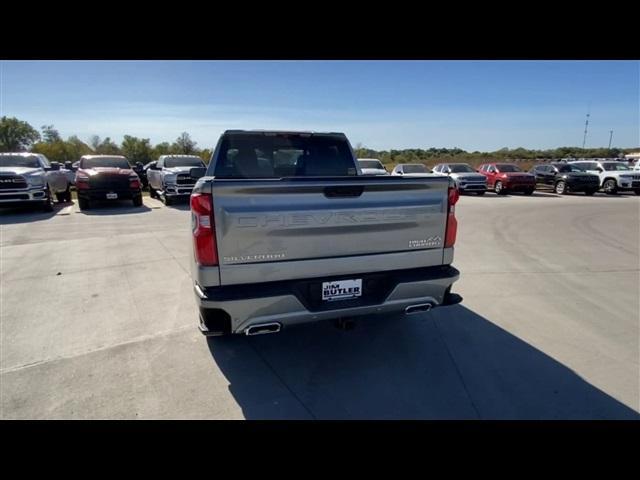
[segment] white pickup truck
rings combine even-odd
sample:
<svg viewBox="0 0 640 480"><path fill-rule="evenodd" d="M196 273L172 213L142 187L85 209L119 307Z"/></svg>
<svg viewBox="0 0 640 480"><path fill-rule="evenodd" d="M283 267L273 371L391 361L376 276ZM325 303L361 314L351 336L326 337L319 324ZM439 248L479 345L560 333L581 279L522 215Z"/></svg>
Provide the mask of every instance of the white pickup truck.
<svg viewBox="0 0 640 480"><path fill-rule="evenodd" d="M450 293L452 285L460 274L452 265L457 228L455 213L458 191L448 177L431 175L406 177L362 175L351 146L343 133L243 131L226 131L221 137L208 167L190 171L192 177L200 177L191 196L193 256L192 267L193 286L200 312L200 330L206 335L241 333L249 335L277 332L283 327L307 322L373 314L420 313L440 305L457 303L459 297Z"/></svg>

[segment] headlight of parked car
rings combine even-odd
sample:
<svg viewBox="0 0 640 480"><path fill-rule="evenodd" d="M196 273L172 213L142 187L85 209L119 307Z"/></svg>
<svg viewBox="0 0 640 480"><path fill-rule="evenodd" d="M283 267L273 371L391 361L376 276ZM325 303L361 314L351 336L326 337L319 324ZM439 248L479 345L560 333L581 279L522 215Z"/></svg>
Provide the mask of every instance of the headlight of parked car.
<svg viewBox="0 0 640 480"><path fill-rule="evenodd" d="M40 187L44 186L44 180L43 176L39 175L30 175L26 177L28 182L29 186L34 187Z"/></svg>

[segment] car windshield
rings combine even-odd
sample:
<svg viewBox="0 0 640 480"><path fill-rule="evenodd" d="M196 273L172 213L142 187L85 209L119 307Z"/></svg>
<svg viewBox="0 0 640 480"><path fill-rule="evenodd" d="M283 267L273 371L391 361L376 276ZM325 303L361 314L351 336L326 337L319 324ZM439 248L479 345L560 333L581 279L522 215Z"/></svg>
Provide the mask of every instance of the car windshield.
<svg viewBox="0 0 640 480"><path fill-rule="evenodd" d="M407 164L409 165L404 165L402 168L403 173L427 173L427 170L425 166L421 164Z"/></svg>
<svg viewBox="0 0 640 480"><path fill-rule="evenodd" d="M85 169L94 168L114 168L129 169L131 168L126 158L120 157L94 157L92 158L85 158L81 160L81 168Z"/></svg>
<svg viewBox="0 0 640 480"><path fill-rule="evenodd" d="M383 166L379 161L375 160L358 160L358 162L361 168L379 169L383 169Z"/></svg>
<svg viewBox="0 0 640 480"><path fill-rule="evenodd" d="M328 135L269 132L265 133L228 133L223 136L216 161L214 175L218 178L269 178L323 176L349 176L357 174L352 153L346 138L341 135Z"/></svg>
<svg viewBox="0 0 640 480"><path fill-rule="evenodd" d="M557 168L558 172L562 173L577 172L583 172L583 170L574 165L560 164L554 164L553 166Z"/></svg>
<svg viewBox="0 0 640 480"><path fill-rule="evenodd" d="M37 156L4 155L0 155L0 167L20 167L35 168L39 168L40 166Z"/></svg>
<svg viewBox="0 0 640 480"><path fill-rule="evenodd" d="M603 163L602 165L605 171L626 171L630 170L628 166L622 163L617 163L610 162L612 163Z"/></svg>
<svg viewBox="0 0 640 480"><path fill-rule="evenodd" d="M497 168L499 172L523 172L520 168L515 165L509 164L497 164L496 167Z"/></svg>
<svg viewBox="0 0 640 480"><path fill-rule="evenodd" d="M471 166L464 164L453 164L449 166L449 167L452 173L460 173L475 172Z"/></svg>
<svg viewBox="0 0 640 480"><path fill-rule="evenodd" d="M183 158L177 157L179 158L165 158L165 167L169 168L178 167L203 167L205 166L203 162L200 158L196 157L181 157Z"/></svg>

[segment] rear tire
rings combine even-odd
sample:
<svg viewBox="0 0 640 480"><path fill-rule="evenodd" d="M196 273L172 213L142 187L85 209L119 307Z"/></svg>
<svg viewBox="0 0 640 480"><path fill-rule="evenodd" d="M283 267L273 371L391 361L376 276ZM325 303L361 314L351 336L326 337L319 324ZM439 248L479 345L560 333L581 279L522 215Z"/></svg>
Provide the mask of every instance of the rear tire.
<svg viewBox="0 0 640 480"><path fill-rule="evenodd" d="M635 189L634 191L635 195L640 195L640 189Z"/></svg>
<svg viewBox="0 0 640 480"><path fill-rule="evenodd" d="M586 196L593 196L597 191L597 189L588 189L584 192Z"/></svg>
<svg viewBox="0 0 640 480"><path fill-rule="evenodd" d="M534 193L535 189L528 189L524 191L524 194L528 196L530 196Z"/></svg>
<svg viewBox="0 0 640 480"><path fill-rule="evenodd" d="M133 198L133 203L134 207L139 207L143 205L143 200L142 195L140 195Z"/></svg>
<svg viewBox="0 0 640 480"><path fill-rule="evenodd" d="M559 195L563 195L567 193L567 189L566 182L561 180L556 183L554 189L555 193Z"/></svg>
<svg viewBox="0 0 640 480"><path fill-rule="evenodd" d="M90 208L90 204L89 200L82 198L78 198L79 209L82 210L87 210Z"/></svg>

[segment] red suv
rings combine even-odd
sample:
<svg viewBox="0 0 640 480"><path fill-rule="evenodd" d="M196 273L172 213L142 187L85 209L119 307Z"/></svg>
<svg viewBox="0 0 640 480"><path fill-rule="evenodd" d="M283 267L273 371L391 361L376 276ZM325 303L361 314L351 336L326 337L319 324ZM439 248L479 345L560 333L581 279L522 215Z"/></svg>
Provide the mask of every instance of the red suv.
<svg viewBox="0 0 640 480"><path fill-rule="evenodd" d="M484 163L478 168L478 172L484 175L487 179L487 190L494 190L496 194L504 194L514 191L520 191L527 195L531 195L535 190L536 182L535 175L522 171L517 165L508 163Z"/></svg>

